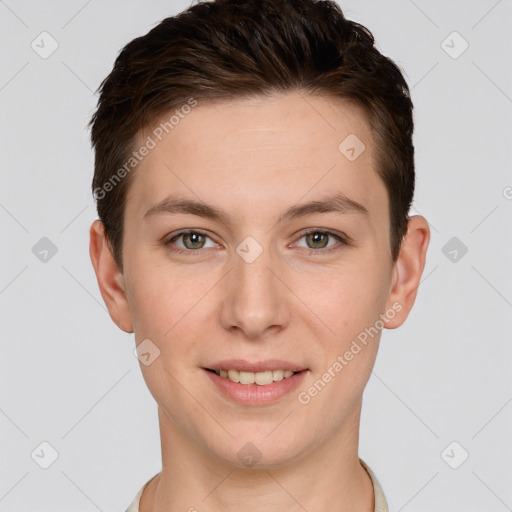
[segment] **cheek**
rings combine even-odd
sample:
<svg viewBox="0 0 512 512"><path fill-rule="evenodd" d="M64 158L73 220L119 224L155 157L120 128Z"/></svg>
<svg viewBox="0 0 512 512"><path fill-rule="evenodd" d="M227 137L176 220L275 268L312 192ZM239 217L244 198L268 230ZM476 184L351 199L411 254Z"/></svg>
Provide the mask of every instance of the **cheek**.
<svg viewBox="0 0 512 512"><path fill-rule="evenodd" d="M374 324L385 307L388 295L387 290L388 280L384 274L383 269L373 262L367 264L361 263L314 275L313 279L303 280L297 294L304 299L305 304L315 313L327 333L342 345L355 336L363 329Z"/></svg>
<svg viewBox="0 0 512 512"><path fill-rule="evenodd" d="M180 329L190 316L195 313L195 306L202 297L206 296L211 286L207 279L198 279L194 275L194 270L170 264L165 259L152 257L150 251L146 254L132 254L127 272L129 276L128 299L135 328L135 333L141 336L164 340L172 337L173 332Z"/></svg>
<svg viewBox="0 0 512 512"><path fill-rule="evenodd" d="M337 279L325 280L321 293L317 292L313 300L322 324L330 329L323 328L324 335L318 335L318 341L322 346L322 354L304 391L306 400L314 401L319 415L328 407L336 425L349 412L359 399L367 383L376 359L382 328L380 316L385 310L386 296L382 291L383 283L375 269L368 268L363 280L360 273L342 275Z"/></svg>
<svg viewBox="0 0 512 512"><path fill-rule="evenodd" d="M200 321L200 317L205 314L206 301L199 300L206 295L211 285L204 280L197 280L169 266L160 268L153 261L153 265L139 266L140 272L132 282L131 293L128 298L134 320L136 344L148 339L154 344L157 356L152 363L146 366L141 360L141 370L147 386L157 403L164 404L167 411L184 410L190 406L189 397L183 390L183 384L190 381L190 370L196 370L190 356L193 352L198 339L201 339L201 327L205 323Z"/></svg>

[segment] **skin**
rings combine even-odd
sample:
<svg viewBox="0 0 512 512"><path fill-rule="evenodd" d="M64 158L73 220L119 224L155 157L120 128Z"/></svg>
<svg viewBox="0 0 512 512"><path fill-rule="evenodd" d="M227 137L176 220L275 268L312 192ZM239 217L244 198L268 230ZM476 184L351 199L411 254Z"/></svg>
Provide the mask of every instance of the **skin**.
<svg viewBox="0 0 512 512"><path fill-rule="evenodd" d="M293 92L276 96L199 104L144 158L137 169L126 201L122 273L116 265L99 220L90 229L90 252L101 293L114 322L127 332L134 332L137 344L148 337L161 352L151 365L139 365L149 389L158 404L162 451L162 472L144 489L140 511L198 510L202 511L263 510L317 511L330 510L372 512L374 505L372 482L357 458L362 395L377 356L381 330L306 406L296 396L316 382L359 335L397 302L402 309L383 324L391 330L403 324L413 305L424 266L430 235L427 221L421 216L411 217L397 262L391 261L387 189L377 174L372 135L362 112L356 106L338 100ZM266 406L239 405L222 396L202 368L230 357L254 361L273 358L291 361L309 369L299 389ZM290 206L325 197L339 191L365 206L369 213L318 213L277 223L278 217ZM228 212L232 226L190 214L163 213L144 218L145 212L172 193L186 198L205 201ZM355 134L367 147L355 161L349 161L337 148L349 134ZM235 250L248 235L256 239L263 252L254 262L248 264ZM256 466L245 467L236 454L249 441L262 453ZM348 236L352 243L343 246L335 237L308 238L303 232L310 227ZM206 231L208 238L179 237L170 247L163 242L184 228ZM171 247L190 251L182 255L171 252ZM139 134L141 143L151 131ZM339 248L327 253L326 246Z"/></svg>

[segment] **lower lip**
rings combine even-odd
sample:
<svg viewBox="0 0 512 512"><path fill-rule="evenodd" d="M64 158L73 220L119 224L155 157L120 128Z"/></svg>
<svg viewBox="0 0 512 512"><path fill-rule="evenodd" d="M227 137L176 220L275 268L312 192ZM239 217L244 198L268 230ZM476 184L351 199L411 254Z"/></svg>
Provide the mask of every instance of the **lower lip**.
<svg viewBox="0 0 512 512"><path fill-rule="evenodd" d="M270 404L296 389L300 385L308 370L304 370L280 381L275 381L269 385L247 384L236 383L227 378L222 377L213 372L204 369L207 375L223 394L232 400L241 404L254 406Z"/></svg>

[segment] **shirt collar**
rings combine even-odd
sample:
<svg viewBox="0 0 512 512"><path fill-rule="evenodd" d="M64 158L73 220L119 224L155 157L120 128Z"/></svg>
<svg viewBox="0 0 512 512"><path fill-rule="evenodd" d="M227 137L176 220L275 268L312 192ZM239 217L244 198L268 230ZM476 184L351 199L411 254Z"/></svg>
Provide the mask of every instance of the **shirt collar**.
<svg viewBox="0 0 512 512"><path fill-rule="evenodd" d="M385 496L381 487L377 479L371 470L363 460L359 459L362 465L369 475L371 479L373 485L374 491L374 504L375 502L374 512L389 512L388 505Z"/></svg>

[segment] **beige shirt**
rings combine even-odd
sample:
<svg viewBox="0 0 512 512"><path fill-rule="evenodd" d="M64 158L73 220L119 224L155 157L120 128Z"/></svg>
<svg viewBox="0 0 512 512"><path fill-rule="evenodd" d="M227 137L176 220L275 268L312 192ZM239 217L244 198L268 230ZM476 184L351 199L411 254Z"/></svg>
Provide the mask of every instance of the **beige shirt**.
<svg viewBox="0 0 512 512"><path fill-rule="evenodd" d="M374 499L375 505L374 512L389 512L387 502L381 487L374 474L373 473L363 460L359 459L361 463L368 473L371 479L373 485L374 493ZM144 489L151 480L158 475L154 475L150 480L144 484L135 497L133 501L126 511L127 512L139 512L139 503Z"/></svg>

